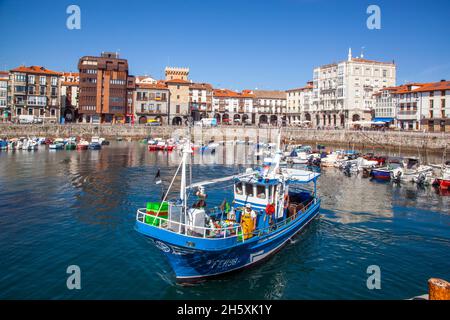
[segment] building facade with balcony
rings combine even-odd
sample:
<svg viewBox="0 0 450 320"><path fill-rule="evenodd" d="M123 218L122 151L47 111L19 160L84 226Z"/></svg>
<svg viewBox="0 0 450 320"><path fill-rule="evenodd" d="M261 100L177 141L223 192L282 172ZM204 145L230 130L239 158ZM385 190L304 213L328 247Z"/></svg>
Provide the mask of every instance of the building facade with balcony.
<svg viewBox="0 0 450 320"><path fill-rule="evenodd" d="M233 123L250 123L255 124L257 120L256 114L253 105L255 96L251 90L243 90L242 92L238 92L226 89L215 89L213 92L212 105L212 109L214 116L217 120L218 123L230 124Z"/></svg>
<svg viewBox="0 0 450 320"><path fill-rule="evenodd" d="M420 108L421 103L420 98L418 93L413 93L413 91L421 87L424 84L418 83L412 83L398 86L396 90L392 92L393 97L392 99L395 105L395 123L398 128L405 130L419 130L421 121L422 115Z"/></svg>
<svg viewBox="0 0 450 320"><path fill-rule="evenodd" d="M372 113L375 103L373 94L383 88L395 86L396 78L396 67L394 63L374 61L365 59L362 57L352 57L351 49L349 49L347 60L338 63L334 63L315 68L313 72L313 104L314 114L312 118L314 126L327 127L346 127L350 126L352 122L363 120L367 121L372 119Z"/></svg>
<svg viewBox="0 0 450 320"><path fill-rule="evenodd" d="M136 121L140 124L144 124L150 121L157 121L161 124L168 124L169 118L169 102L170 92L165 82L161 81L150 82L142 81L137 76L136 81L136 87L134 93L134 109Z"/></svg>
<svg viewBox="0 0 450 320"><path fill-rule="evenodd" d="M374 117L373 121L378 121L385 122L387 126L397 126L397 111L398 97L397 92L405 89L405 86L397 86L395 87L390 87L384 88L374 94L374 109L373 111Z"/></svg>
<svg viewBox="0 0 450 320"><path fill-rule="evenodd" d="M83 122L88 123L123 123L131 121L127 114L129 110L130 82L134 81L132 77L128 73L128 63L126 59L121 59L117 53L112 53L104 52L99 57L95 56L85 56L80 59L78 64L80 84L79 85L79 113Z"/></svg>
<svg viewBox="0 0 450 320"><path fill-rule="evenodd" d="M416 108L421 116L417 118L419 123L415 128L431 132L450 132L450 81L442 80L441 81L422 84L419 88L413 89L412 91L404 94L418 101L417 107L413 104L410 108ZM399 105L401 111L401 99Z"/></svg>
<svg viewBox="0 0 450 320"><path fill-rule="evenodd" d="M253 90L254 97L254 101L253 105L255 113L257 116L257 120L255 123L262 125L269 124L274 125L278 125L287 122L287 99L285 91L271 90Z"/></svg>
<svg viewBox="0 0 450 320"><path fill-rule="evenodd" d="M61 73L49 70L40 66L21 66L10 71L10 83L9 92L12 115L12 119L17 121L20 115L31 115L42 120L45 123L58 123L61 115Z"/></svg>
<svg viewBox="0 0 450 320"><path fill-rule="evenodd" d="M191 115L194 121L198 121L203 118L208 118L212 117L212 106L213 92L213 88L210 84L206 83L191 83L189 87L189 107L191 111Z"/></svg>
<svg viewBox="0 0 450 320"><path fill-rule="evenodd" d="M63 72L61 78L61 113L64 118L64 122L76 122L78 118L78 110L79 88L79 73L69 72Z"/></svg>
<svg viewBox="0 0 450 320"><path fill-rule="evenodd" d="M440 82L426 83L410 83L395 87L386 88L375 94L375 121L383 121L396 127L402 130L421 130L433 132L450 132L450 81L441 80Z"/></svg>
<svg viewBox="0 0 450 320"><path fill-rule="evenodd" d="M311 121L312 105L312 99L313 85L312 81L307 83L304 87L286 90L286 113L288 125L296 121Z"/></svg>
<svg viewBox="0 0 450 320"><path fill-rule="evenodd" d="M135 104L134 98L134 94L136 87L136 78L133 76L128 76L127 79L127 98L126 109L125 122L128 123L134 124L135 122L135 112L134 108Z"/></svg>
<svg viewBox="0 0 450 320"><path fill-rule="evenodd" d="M9 76L9 72L5 71L0 71L0 122L5 122L10 121L11 117L10 108L9 109L8 98Z"/></svg>

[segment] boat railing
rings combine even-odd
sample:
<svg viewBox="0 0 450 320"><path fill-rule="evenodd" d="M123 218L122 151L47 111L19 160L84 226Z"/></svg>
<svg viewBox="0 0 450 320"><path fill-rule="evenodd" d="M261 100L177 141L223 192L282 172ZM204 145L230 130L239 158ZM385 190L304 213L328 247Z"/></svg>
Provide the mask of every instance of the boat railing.
<svg viewBox="0 0 450 320"><path fill-rule="evenodd" d="M280 228L289 224L293 221L297 219L300 215L304 214L307 210L316 200L316 198L314 198L310 201L302 208L293 215L275 224L270 225L264 228L254 230L253 232L246 234L244 234L244 238L249 238L245 236L261 236L279 229Z"/></svg>
<svg viewBox="0 0 450 320"><path fill-rule="evenodd" d="M311 199L305 206L291 216L275 224L270 225L264 228L260 228L248 233L244 234L241 224L229 227L217 227L213 228L209 227L194 226L178 221L172 220L147 213L145 208L138 209L136 219L142 223L146 223L146 216L148 216L157 219L157 224L150 224L153 226L158 228L167 230L174 233L187 235L191 237L213 239L220 239L237 237L237 241L244 242L246 238L247 240L254 236L260 236L274 231L290 223L306 212L312 204L316 202L316 198ZM193 231L194 230L201 230L201 232Z"/></svg>
<svg viewBox="0 0 450 320"><path fill-rule="evenodd" d="M136 220L146 224L146 216L151 217L157 221L156 225L151 223L151 225L158 228L167 230L174 233L187 235L193 237L199 238L218 239L231 238L236 237L240 241L244 241L242 234L242 228L240 224L235 226L225 227L208 227L196 226L154 215L150 214L146 212L146 208L142 208L137 210ZM196 231L201 229L201 232Z"/></svg>

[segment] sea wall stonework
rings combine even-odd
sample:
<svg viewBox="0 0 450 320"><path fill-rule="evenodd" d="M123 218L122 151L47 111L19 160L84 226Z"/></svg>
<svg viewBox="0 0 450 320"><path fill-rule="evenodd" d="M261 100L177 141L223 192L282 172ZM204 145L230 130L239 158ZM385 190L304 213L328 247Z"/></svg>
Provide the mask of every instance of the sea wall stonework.
<svg viewBox="0 0 450 320"><path fill-rule="evenodd" d="M321 130L294 128L282 128L282 140L295 144L306 143L313 144L317 143L324 144L334 144L351 147L388 147L415 150L422 148L437 151L442 151L450 148L450 133L410 132L388 131L328 130ZM166 138L187 136L189 130L185 127L129 125L94 125L90 124L62 125L51 124L47 125L24 125L0 124L0 138L25 137L60 137L81 136L87 139L93 136L99 136L111 139L121 138L131 140L135 140L147 137L157 137ZM229 141L276 142L279 129L275 127L264 127L223 126L212 128L204 128L196 127L191 129L191 135L196 143L207 143L212 140L217 141Z"/></svg>

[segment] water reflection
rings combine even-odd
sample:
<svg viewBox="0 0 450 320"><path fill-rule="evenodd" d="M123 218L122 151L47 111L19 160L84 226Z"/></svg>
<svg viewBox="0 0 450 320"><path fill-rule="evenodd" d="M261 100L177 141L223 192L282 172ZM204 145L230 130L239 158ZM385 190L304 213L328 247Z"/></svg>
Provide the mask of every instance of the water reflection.
<svg viewBox="0 0 450 320"><path fill-rule="evenodd" d="M146 144L115 142L99 151L72 151L0 152L0 285L0 298L74 298L73 294L62 286L55 286L68 264L80 263L87 277L86 287L76 298L144 299L153 298L222 299L245 298L265 299L334 298L406 298L426 292L426 280L432 276L449 277L450 263L450 197L440 196L432 187L418 188L414 185L379 183L356 176L346 177L338 170L331 168L323 170L317 190L323 201L320 216L270 260L256 267L221 278L190 287L177 285L170 267L158 250L133 230L136 208L143 207L147 201L160 199L180 161L180 153L147 152ZM235 163L255 161L251 149L244 144L238 144L212 154L194 154L193 181L236 174L246 167ZM376 263L389 272L383 280L383 290L375 293L365 288L366 266ZM208 188L208 206L218 205L225 197L231 197L229 185ZM154 185L154 177L159 168L164 184ZM43 270L32 284L25 280L37 270ZM179 180L175 180L174 195L178 190ZM216 164L219 160L229 165Z"/></svg>

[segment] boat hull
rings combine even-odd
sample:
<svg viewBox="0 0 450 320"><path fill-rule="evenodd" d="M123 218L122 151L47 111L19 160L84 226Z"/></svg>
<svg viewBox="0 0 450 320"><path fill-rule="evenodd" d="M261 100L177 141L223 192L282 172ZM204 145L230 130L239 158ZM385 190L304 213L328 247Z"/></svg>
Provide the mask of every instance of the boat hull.
<svg viewBox="0 0 450 320"><path fill-rule="evenodd" d="M373 170L372 169L371 174L374 179L382 180L386 180L387 181L391 179L391 172L386 170Z"/></svg>
<svg viewBox="0 0 450 320"><path fill-rule="evenodd" d="M89 145L83 144L78 144L76 148L76 150L88 150Z"/></svg>
<svg viewBox="0 0 450 320"><path fill-rule="evenodd" d="M218 249L211 247L202 249L189 247L182 244L188 243L185 236L180 242L178 238L173 241L162 240L153 229L162 230L139 222L136 223L136 230L150 238L157 248L165 255L173 270L176 276L177 281L182 282L190 282L221 275L248 267L267 259L279 250L294 236L318 215L320 206L320 199L309 208L309 209L289 224L280 228L276 231L257 237L248 239L243 242L239 242L234 238L236 244ZM202 239L201 240L210 242L219 241L229 241L233 239ZM195 247L201 245L200 240L199 243L195 243ZM194 241L192 239L191 246ZM216 243L220 246L219 242Z"/></svg>
<svg viewBox="0 0 450 320"><path fill-rule="evenodd" d="M445 190L449 190L450 188L450 180L444 179L437 179L437 180L439 187L440 188Z"/></svg>

